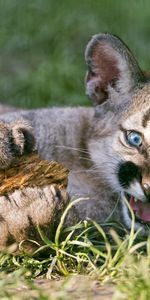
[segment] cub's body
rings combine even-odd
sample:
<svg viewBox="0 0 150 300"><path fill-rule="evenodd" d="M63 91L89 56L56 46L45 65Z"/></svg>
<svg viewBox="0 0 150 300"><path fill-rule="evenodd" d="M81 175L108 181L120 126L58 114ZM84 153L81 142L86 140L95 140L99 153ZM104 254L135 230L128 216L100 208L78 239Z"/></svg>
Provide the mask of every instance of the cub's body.
<svg viewBox="0 0 150 300"><path fill-rule="evenodd" d="M109 34L100 34L94 36L89 43L86 49L85 57L88 68L86 79L86 92L93 102L94 108L62 108L42 109L5 114L0 116L0 120L7 122L23 119L27 120L33 128L37 143L37 148L42 157L49 160L55 160L62 163L70 169L68 189L70 197L87 197L90 199L80 202L77 208L79 219L91 218L97 221L102 222L111 217L118 221L123 221L127 227L131 227L131 215L128 206L130 205L135 215L135 228L141 228L143 233L147 232L147 226L150 221L150 82L141 70L133 55L124 43L116 36ZM25 133L25 139L28 140L28 138Z"/></svg>

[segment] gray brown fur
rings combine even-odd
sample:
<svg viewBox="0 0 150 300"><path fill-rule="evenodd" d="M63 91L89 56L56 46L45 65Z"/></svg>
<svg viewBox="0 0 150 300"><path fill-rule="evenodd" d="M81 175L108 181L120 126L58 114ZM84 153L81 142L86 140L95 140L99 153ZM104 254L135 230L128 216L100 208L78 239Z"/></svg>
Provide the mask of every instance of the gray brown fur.
<svg viewBox="0 0 150 300"><path fill-rule="evenodd" d="M14 111L18 111L19 109L17 107L13 107L9 105L1 104L0 105L0 114L2 114Z"/></svg>
<svg viewBox="0 0 150 300"><path fill-rule="evenodd" d="M43 244L43 242L37 228L38 225L43 233L52 240L57 226L58 225L63 211L66 206L67 201L67 197L63 189L59 191L59 198L57 195L57 189L54 185L50 185L42 188L40 187L29 187L14 191L14 192L0 197L0 249L2 250L14 243L16 243L15 251L21 250L20 251L32 252L37 249L37 244L31 241L35 241L41 245ZM18 247L20 243L20 247Z"/></svg>
<svg viewBox="0 0 150 300"><path fill-rule="evenodd" d="M68 190L70 197L89 197L90 201L82 202L78 207L78 214L81 219L86 218L93 218L100 222L105 221L111 214L119 198L119 203L115 211L114 216L115 220L123 220L128 227L130 227L131 221L123 202L121 195L125 191L118 182L117 173L118 164L122 161L131 161L142 168L142 180L150 183L149 168L150 170L150 154L149 150L150 140L149 136L150 128L150 123L148 120L146 128L142 126L142 122L143 116L150 107L150 84L130 51L120 39L110 34L100 34L94 36L89 43L87 47L85 56L88 67L88 72L86 78L86 91L94 103L95 108L86 108L82 107L72 108L62 108L40 109L6 114L0 117L1 120L8 122L14 121L22 118L30 122L33 128L37 143L37 148L42 157L49 160L52 159L65 164L70 170ZM122 131L120 130L121 126L127 130L139 130L144 137L145 150L147 153L147 159L134 148L127 145ZM129 191L135 195L137 192L139 198L146 202L145 197L140 183L138 182L135 189L134 182ZM135 227L139 229L139 223L137 222Z"/></svg>
<svg viewBox="0 0 150 300"><path fill-rule="evenodd" d="M0 173L0 183L1 181L0 190L0 250L2 250L14 243L16 244L15 251L22 250L20 251L32 252L36 249L38 245L43 245L43 241L40 235L37 227L39 226L43 233L51 240L53 239L57 225L58 225L63 212L68 202L68 196L66 191L68 170L58 163L41 160L39 156L33 152L32 154L14 158L11 162L11 164L4 169L4 164ZM73 212L71 222L73 222L73 218L77 218L74 210ZM3 130L6 125L1 124L0 128ZM7 134L12 130L7 128ZM7 156L8 152L6 152L5 157Z"/></svg>

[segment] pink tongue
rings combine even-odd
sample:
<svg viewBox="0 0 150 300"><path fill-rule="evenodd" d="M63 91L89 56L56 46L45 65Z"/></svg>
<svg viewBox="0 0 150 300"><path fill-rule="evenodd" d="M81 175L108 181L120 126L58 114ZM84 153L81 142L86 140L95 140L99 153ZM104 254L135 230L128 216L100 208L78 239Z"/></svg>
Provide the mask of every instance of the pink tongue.
<svg viewBox="0 0 150 300"><path fill-rule="evenodd" d="M140 201L139 200L135 201L135 198L132 196L131 196L129 201L130 205L134 212L136 212L139 218L144 221L146 222L150 222L150 203L143 203Z"/></svg>

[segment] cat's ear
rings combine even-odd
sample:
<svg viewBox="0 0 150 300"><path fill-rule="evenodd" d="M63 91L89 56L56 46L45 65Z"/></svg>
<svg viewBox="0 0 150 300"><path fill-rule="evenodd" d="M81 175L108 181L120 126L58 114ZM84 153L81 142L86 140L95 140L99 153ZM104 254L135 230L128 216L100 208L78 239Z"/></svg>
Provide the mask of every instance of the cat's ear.
<svg viewBox="0 0 150 300"><path fill-rule="evenodd" d="M105 33L107 34L99 34L94 36L88 44L86 50L85 55L85 59L88 67L88 71L86 77L86 93L93 101L94 105L98 105L106 101L110 97L109 93L114 90L118 93L123 94L128 93L139 82L144 80L144 75L139 67L137 62L133 55L125 44L117 37L111 34Z"/></svg>
<svg viewBox="0 0 150 300"><path fill-rule="evenodd" d="M23 120L19 120L11 124L12 137L13 141L13 145L14 151L16 155L21 155L25 154L30 153L34 150L35 144L35 140L32 127L30 125L27 121Z"/></svg>

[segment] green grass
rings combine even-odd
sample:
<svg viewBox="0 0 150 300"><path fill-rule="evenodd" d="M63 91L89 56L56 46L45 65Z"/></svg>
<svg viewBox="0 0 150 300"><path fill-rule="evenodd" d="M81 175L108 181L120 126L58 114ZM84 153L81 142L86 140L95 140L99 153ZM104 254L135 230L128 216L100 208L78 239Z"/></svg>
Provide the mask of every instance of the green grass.
<svg viewBox="0 0 150 300"><path fill-rule="evenodd" d="M150 32L149 20L150 16L150 4L148 0L131 1L109 0L78 0L74 1L66 0L62 1L48 0L18 0L0 0L0 70L1 74L0 79L0 101L2 102L25 107L32 107L56 105L87 105L90 103L84 94L84 78L86 69L84 59L84 53L85 47L92 35L96 33L109 31L118 35L128 44L135 54L143 69L150 69L150 44L149 40Z"/></svg>
<svg viewBox="0 0 150 300"><path fill-rule="evenodd" d="M114 290L114 299L129 299L134 300L138 299L145 300L149 299L150 295L149 279L150 271L149 267L150 259L150 239L146 240L141 237L139 232L134 232L134 217L132 211L132 226L129 232L120 224L111 223L101 224L91 221L83 221L70 228L65 228L64 223L67 213L71 206L82 199L78 199L67 207L57 228L54 241L51 241L38 229L45 245L41 247L31 256L24 255L14 256L10 247L6 253L1 253L0 260L0 266L1 270L0 279L0 298L5 299L6 294L9 300L14 294L15 299L27 299L21 294L18 295L18 289L23 290L25 286L29 293L31 292L31 299L59 299L72 299L66 294L65 281L70 286L72 278L78 283L78 277L72 277L78 274L85 274L82 289L87 290L87 276L91 278L90 281L97 280L102 284L112 284L116 286ZM60 279L62 283L61 286L61 298L59 292L60 288L56 287L56 282L51 287L51 293L55 296L46 295L50 289L43 289L33 280L40 276L41 278L54 279ZM84 292L85 299L95 299L93 297L89 298L87 292ZM75 288L78 298L82 291ZM47 255L43 257L43 250L47 250ZM61 278L68 278L67 280Z"/></svg>

